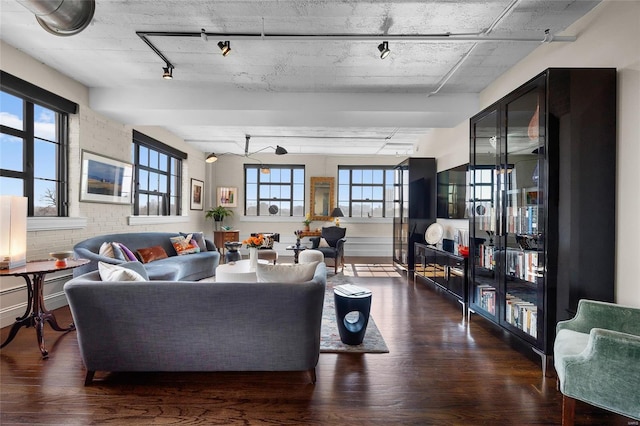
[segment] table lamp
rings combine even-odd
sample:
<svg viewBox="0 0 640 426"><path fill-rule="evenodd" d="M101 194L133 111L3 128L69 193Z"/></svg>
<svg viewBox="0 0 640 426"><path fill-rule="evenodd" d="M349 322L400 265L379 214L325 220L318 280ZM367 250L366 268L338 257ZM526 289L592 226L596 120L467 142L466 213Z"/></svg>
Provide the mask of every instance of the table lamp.
<svg viewBox="0 0 640 426"><path fill-rule="evenodd" d="M331 215L331 217L335 218L335 224L336 226L340 226L339 217L344 217L344 215L340 208L339 207L335 207L332 212Z"/></svg>
<svg viewBox="0 0 640 426"><path fill-rule="evenodd" d="M23 197L2 195L0 198L0 269L10 269L26 265L27 224L27 198Z"/></svg>

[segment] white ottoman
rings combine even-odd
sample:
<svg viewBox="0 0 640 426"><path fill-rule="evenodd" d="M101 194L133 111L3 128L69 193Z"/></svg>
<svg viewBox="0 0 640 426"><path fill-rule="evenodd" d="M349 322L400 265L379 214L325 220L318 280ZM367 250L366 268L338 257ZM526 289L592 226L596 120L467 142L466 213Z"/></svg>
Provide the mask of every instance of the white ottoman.
<svg viewBox="0 0 640 426"><path fill-rule="evenodd" d="M316 261L324 262L324 256L322 252L318 250L309 249L300 252L298 259L299 263L310 263Z"/></svg>

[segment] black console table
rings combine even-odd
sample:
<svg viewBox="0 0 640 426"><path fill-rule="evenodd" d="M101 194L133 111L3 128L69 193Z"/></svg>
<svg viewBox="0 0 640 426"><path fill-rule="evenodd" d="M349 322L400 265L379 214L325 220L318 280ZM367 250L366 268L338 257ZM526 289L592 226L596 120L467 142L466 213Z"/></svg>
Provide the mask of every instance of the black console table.
<svg viewBox="0 0 640 426"><path fill-rule="evenodd" d="M453 296L461 303L463 312L463 317L467 317L468 295L467 277L468 275L468 261L466 257L459 256L452 253L440 250L432 246L419 243L415 243L414 252L415 256L414 263L414 282L417 280L422 280L427 283L431 284Z"/></svg>

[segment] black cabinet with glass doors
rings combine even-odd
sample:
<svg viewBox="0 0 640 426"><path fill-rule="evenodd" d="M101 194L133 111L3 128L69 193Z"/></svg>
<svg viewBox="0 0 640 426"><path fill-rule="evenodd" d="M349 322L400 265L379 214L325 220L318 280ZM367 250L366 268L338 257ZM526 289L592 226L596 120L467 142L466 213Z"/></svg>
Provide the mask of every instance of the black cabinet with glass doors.
<svg viewBox="0 0 640 426"><path fill-rule="evenodd" d="M470 205L470 252L469 305L471 310L503 328L542 356L545 372L548 355L552 355L556 323L574 316L578 301L583 298L614 301L616 129L616 69L565 69L555 68L547 70L470 119L470 168L471 172Z"/></svg>
<svg viewBox="0 0 640 426"><path fill-rule="evenodd" d="M424 236L427 227L436 221L436 158L416 158L407 159L394 168L394 208L393 231L393 260L395 265L402 269L412 273L414 268L414 243L425 243Z"/></svg>

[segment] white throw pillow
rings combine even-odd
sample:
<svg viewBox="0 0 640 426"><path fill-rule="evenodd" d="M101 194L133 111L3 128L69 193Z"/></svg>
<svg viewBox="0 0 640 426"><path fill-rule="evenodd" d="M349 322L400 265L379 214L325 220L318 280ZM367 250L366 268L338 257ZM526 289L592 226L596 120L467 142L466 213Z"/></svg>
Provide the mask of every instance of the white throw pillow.
<svg viewBox="0 0 640 426"><path fill-rule="evenodd" d="M124 267L103 262L98 262L98 268L100 276L103 281L146 281L144 277L137 272L131 269Z"/></svg>
<svg viewBox="0 0 640 426"><path fill-rule="evenodd" d="M111 258L115 258L115 253L114 255L113 247L111 242L103 242L99 250L99 255Z"/></svg>
<svg viewBox="0 0 640 426"><path fill-rule="evenodd" d="M266 264L258 263L256 271L257 282L274 283L300 283L308 281L312 279L315 273L316 268L319 262L315 262L300 264Z"/></svg>
<svg viewBox="0 0 640 426"><path fill-rule="evenodd" d="M325 238L321 238L319 243L318 247L330 247L330 246Z"/></svg>

